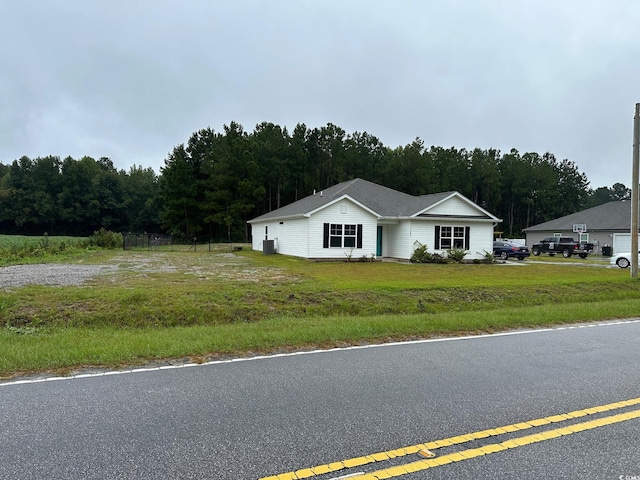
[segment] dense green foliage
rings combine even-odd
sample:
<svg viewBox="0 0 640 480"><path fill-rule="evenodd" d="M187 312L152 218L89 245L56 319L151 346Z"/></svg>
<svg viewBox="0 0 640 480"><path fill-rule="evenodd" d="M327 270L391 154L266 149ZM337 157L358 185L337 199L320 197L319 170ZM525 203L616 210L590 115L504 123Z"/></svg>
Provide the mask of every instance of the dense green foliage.
<svg viewBox="0 0 640 480"><path fill-rule="evenodd" d="M123 249L123 239L122 234L109 231L102 228L88 237L72 237L58 236L52 237L47 234L40 236L0 235L0 266L9 265L17 263L31 263L52 261L54 259L63 259L84 254L88 250L97 249Z"/></svg>
<svg viewBox="0 0 640 480"><path fill-rule="evenodd" d="M70 255L74 253L81 252L89 245L87 238L75 237L54 237L52 238L47 235L37 237L29 236L10 236L0 235L0 266L17 263L34 262L40 262L52 257Z"/></svg>
<svg viewBox="0 0 640 480"><path fill-rule="evenodd" d="M499 228L509 237L520 236L523 228L609 201L629 198L630 190L621 184L590 190L588 180L572 160L557 160L552 153L519 152L514 149L505 153L492 149L467 149L428 147L418 138L410 144L393 148L386 147L373 135L357 132L350 134L330 123L320 128L311 128L299 123L292 132L272 123L261 123L249 134L237 122L230 122L221 133L208 128L193 133L186 144L177 145L165 160L159 176L150 168L132 167L129 172L117 171L109 158L60 159L54 156L32 159L23 157L9 165L0 164L0 231L6 233L88 235L102 228L120 232L166 232L189 240L195 238L246 242L251 234L245 221L343 181L358 177L414 195L456 190L504 220Z"/></svg>
<svg viewBox="0 0 640 480"><path fill-rule="evenodd" d="M122 234L114 232L101 228L100 230L93 233L89 238L87 242L89 246L92 246L109 249L121 249L123 246L123 238Z"/></svg>
<svg viewBox="0 0 640 480"><path fill-rule="evenodd" d="M427 245L416 241L414 247L415 247L410 260L411 263L447 263L447 258L440 254L435 252L429 252Z"/></svg>
<svg viewBox="0 0 640 480"><path fill-rule="evenodd" d="M0 230L4 233L14 233L36 235L76 235L87 236L101 228L107 228L114 231L153 231L159 229L157 199L157 176L151 168L131 167L130 172L117 171L109 158L96 160L87 156L77 161L70 157L61 161L59 157L49 156L42 158L31 159L24 157L0 169Z"/></svg>
<svg viewBox="0 0 640 480"><path fill-rule="evenodd" d="M446 254L442 255L438 253L428 251L428 246L417 241L414 243L414 250L410 259L410 263L461 263L468 252L463 249L458 248L454 248L446 250Z"/></svg>

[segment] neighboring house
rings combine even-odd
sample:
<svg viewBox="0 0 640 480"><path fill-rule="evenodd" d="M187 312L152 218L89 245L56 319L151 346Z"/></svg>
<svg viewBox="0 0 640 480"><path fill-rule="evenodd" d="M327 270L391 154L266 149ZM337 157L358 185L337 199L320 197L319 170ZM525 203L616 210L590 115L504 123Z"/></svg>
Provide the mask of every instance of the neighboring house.
<svg viewBox="0 0 640 480"><path fill-rule="evenodd" d="M418 242L427 245L429 251L442 253L451 248L461 248L468 251L467 259L482 259L486 252L492 252L493 228L502 221L456 191L420 196L409 195L362 179L357 178L336 185L249 221L252 227L252 249L267 252L272 246L277 253L312 259L338 259L370 257L409 260Z"/></svg>
<svg viewBox="0 0 640 480"><path fill-rule="evenodd" d="M630 252L631 243L630 229L631 225L631 201L613 201L530 227L523 229L526 235L526 243L529 247L546 237L557 236L571 236L577 240L592 242L596 253L601 253L603 247L607 246L612 247L612 253ZM586 231L581 234L576 233L573 228L578 225L586 226Z"/></svg>

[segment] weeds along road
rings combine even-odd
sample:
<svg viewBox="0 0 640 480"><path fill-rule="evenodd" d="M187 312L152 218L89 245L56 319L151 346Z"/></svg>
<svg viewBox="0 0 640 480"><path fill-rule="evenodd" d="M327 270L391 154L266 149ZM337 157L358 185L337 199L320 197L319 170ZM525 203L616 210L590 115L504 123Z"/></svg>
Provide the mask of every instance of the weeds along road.
<svg viewBox="0 0 640 480"><path fill-rule="evenodd" d="M613 479L640 476L637 434L640 424L640 320L624 322L422 342L262 358L205 365L25 383L0 384L0 478L5 479L238 479L331 478L362 473L361 478L452 479L514 478ZM428 447L437 457L427 460L416 452Z"/></svg>

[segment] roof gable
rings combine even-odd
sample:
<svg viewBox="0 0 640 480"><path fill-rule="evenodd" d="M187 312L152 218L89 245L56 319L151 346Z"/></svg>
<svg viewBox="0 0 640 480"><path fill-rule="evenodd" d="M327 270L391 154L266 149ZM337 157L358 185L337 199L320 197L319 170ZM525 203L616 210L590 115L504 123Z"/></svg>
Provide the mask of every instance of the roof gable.
<svg viewBox="0 0 640 480"><path fill-rule="evenodd" d="M370 208L356 200L355 200L348 195L347 194L336 198L327 203L322 205L316 209L313 210L304 215L306 216L310 216L319 211L341 201L345 199L355 204L375 216L378 216L376 212L371 210Z"/></svg>
<svg viewBox="0 0 640 480"><path fill-rule="evenodd" d="M449 192L440 194L443 198L437 200L426 208L416 213L414 216L450 216L469 217L490 218L497 221L498 219L475 203L457 192Z"/></svg>

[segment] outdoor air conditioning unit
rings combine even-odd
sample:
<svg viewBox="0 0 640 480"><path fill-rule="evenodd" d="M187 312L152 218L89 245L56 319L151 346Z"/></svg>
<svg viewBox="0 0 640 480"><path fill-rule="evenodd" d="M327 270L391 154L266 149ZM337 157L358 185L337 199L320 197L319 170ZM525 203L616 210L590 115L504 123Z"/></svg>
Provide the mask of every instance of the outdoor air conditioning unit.
<svg viewBox="0 0 640 480"><path fill-rule="evenodd" d="M274 240L263 240L263 254L266 255L273 255L275 252Z"/></svg>

